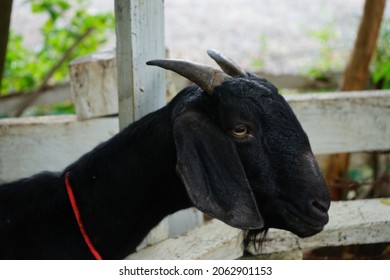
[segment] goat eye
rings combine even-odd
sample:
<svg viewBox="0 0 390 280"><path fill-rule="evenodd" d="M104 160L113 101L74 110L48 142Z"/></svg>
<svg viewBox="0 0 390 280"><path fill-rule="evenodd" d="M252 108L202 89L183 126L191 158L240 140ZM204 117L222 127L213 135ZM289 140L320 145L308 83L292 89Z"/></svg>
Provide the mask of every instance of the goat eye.
<svg viewBox="0 0 390 280"><path fill-rule="evenodd" d="M239 137L245 136L248 132L248 130L246 126L242 125L240 126L236 126L238 127L233 128L232 133L234 136Z"/></svg>

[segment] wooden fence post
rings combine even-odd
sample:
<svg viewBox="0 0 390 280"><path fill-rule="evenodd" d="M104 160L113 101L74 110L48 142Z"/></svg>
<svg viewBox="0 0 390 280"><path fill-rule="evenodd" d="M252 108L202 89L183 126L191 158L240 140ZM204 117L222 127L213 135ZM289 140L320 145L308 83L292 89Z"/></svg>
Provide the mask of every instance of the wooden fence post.
<svg viewBox="0 0 390 280"><path fill-rule="evenodd" d="M116 48L119 109L119 123L121 129L144 115L161 107L166 104L166 91L165 72L155 67L149 67L145 64L148 60L165 57L164 26L164 11L163 0L115 0L116 27L117 49Z"/></svg>
<svg viewBox="0 0 390 280"><path fill-rule="evenodd" d="M148 60L156 59L165 57L164 27L164 0L115 0L116 28L117 47L116 52L119 111L119 125L121 130L130 124L148 113L156 110L166 104L166 71L145 65ZM182 233L202 223L203 219L199 211L195 212L190 209L166 218L152 231L146 239L138 248L156 243L173 235Z"/></svg>

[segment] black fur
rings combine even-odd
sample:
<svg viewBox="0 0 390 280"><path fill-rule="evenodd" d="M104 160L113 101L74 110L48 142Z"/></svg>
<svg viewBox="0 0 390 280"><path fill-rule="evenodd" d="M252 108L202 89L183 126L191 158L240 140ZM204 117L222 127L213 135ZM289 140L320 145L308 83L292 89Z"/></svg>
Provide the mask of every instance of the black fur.
<svg viewBox="0 0 390 280"><path fill-rule="evenodd" d="M325 184L312 155L308 139L290 107L272 84L253 75L228 80L216 89L212 97L196 86L191 86L183 90L166 106L135 122L106 142L101 144L69 166L61 173L44 173L0 186L0 259L88 259L92 258L83 240L73 215L66 193L64 176L68 172L85 226L95 246L104 259L122 259L132 252L150 230L167 215L194 205L203 211L231 225L248 230L245 242L249 242L260 231L273 227L289 230L301 236L308 236L319 232L328 221L329 196ZM249 133L242 137L233 136L232 131L238 125L245 125Z"/></svg>

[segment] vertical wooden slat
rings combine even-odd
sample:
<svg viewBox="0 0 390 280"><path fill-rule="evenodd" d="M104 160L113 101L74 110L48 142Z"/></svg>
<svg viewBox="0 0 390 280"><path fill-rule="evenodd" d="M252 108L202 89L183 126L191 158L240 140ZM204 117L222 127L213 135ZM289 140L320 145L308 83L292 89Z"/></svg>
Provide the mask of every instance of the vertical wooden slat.
<svg viewBox="0 0 390 280"><path fill-rule="evenodd" d="M166 89L165 74L162 70L155 67L149 67L145 64L148 60L165 57L164 28L164 13L163 0L115 0L116 27L117 47L116 51L117 55L119 114L119 124L121 129L144 115L161 107L166 103L165 93Z"/></svg>
<svg viewBox="0 0 390 280"><path fill-rule="evenodd" d="M115 0L116 26L117 47L116 51L118 88L119 112L119 125L121 129L145 115L165 105L166 101L166 91L165 72L159 68L146 66L146 61L153 59L165 57L164 29L164 9L163 0ZM178 216L173 215L165 218L156 228L151 231L139 248L147 245L154 244L169 237L171 232L176 234L193 228L203 222L198 218L200 213L195 213L191 210L186 210ZM185 224L184 221L190 221Z"/></svg>

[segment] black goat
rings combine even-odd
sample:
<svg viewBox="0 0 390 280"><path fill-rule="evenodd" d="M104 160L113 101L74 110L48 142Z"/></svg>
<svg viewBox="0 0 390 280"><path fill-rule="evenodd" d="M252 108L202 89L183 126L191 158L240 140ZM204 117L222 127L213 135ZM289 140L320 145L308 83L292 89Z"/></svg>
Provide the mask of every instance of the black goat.
<svg viewBox="0 0 390 280"><path fill-rule="evenodd" d="M271 227L285 229L304 237L318 233L328 221L329 195L322 176L312 153L308 138L290 107L273 84L252 74L245 73L233 62L215 51L209 51L209 55L220 65L224 72L202 65L179 60L157 60L147 63L175 71L197 84L184 89L167 105L135 122L106 142L101 144L59 173L46 172L0 186L0 259L89 259L93 257L81 233L72 210L66 188L66 179L72 187L86 231L97 251L106 259L122 259L132 252L145 236L162 218L178 210L194 206L234 227L249 230L249 236Z"/></svg>

